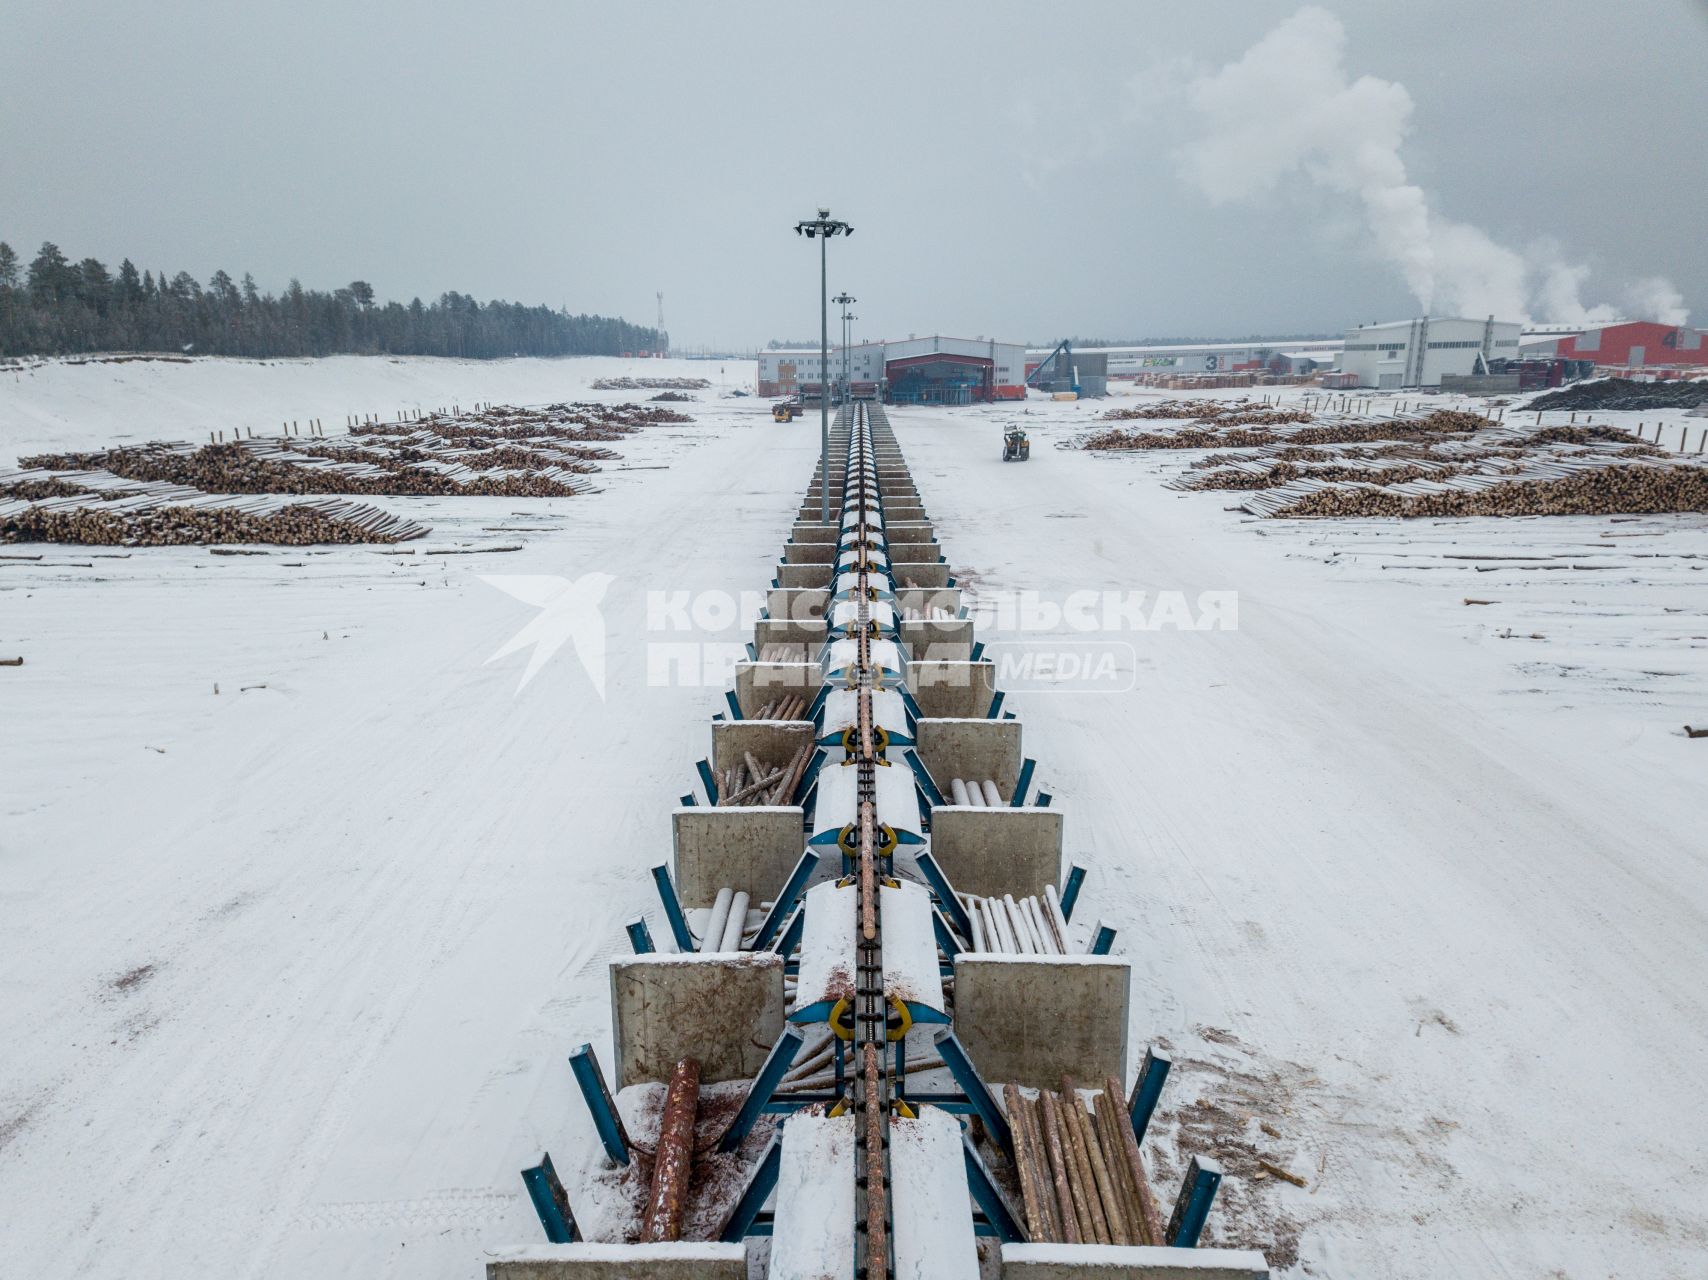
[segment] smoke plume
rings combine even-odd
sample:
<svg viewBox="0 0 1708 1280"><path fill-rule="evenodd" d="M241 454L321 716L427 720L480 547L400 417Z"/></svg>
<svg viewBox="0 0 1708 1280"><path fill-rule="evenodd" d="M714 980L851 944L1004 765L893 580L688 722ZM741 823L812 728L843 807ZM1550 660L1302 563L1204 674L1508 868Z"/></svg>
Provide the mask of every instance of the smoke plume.
<svg viewBox="0 0 1708 1280"><path fill-rule="evenodd" d="M1189 178L1215 203L1247 201L1272 193L1286 178L1299 173L1323 188L1358 200L1378 253L1398 269L1424 313L1549 320L1573 323L1605 321L1619 316L1614 306L1584 304L1582 292L1589 268L1566 260L1557 247L1545 240L1522 252L1500 243L1476 226L1451 220L1432 209L1424 190L1409 181L1401 150L1410 128L1413 100L1403 85L1366 75L1351 80L1344 66L1346 33L1339 19L1321 8L1309 5L1281 23L1232 64L1190 78L1185 90L1202 130L1178 156ZM1657 277L1633 284L1622 299L1626 315L1680 325L1688 317L1677 289Z"/></svg>

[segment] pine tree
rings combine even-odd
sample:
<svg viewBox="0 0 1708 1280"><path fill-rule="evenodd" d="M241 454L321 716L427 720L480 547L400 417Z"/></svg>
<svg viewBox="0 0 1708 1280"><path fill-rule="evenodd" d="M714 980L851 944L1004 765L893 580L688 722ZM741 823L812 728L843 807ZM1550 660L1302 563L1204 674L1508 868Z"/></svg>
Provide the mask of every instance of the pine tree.
<svg viewBox="0 0 1708 1280"><path fill-rule="evenodd" d="M5 241L0 241L0 288L13 289L17 288L19 283L19 260L14 250Z"/></svg>

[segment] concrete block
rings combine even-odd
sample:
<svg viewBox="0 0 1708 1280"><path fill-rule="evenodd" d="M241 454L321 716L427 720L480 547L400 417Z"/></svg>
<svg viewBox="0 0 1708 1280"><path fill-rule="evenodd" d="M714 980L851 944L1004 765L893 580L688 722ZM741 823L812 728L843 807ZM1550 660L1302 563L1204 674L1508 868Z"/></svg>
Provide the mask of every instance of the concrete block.
<svg viewBox="0 0 1708 1280"><path fill-rule="evenodd" d="M929 522L893 522L887 525L885 532L890 542L898 546L935 542L934 526Z"/></svg>
<svg viewBox="0 0 1708 1280"><path fill-rule="evenodd" d="M924 717L977 718L987 714L995 693L995 667L992 661L986 659L975 662L928 660L910 662L908 670L909 686Z"/></svg>
<svg viewBox="0 0 1708 1280"><path fill-rule="evenodd" d="M767 594L767 612L771 618L802 620L822 618L829 604L830 594L828 588L771 588Z"/></svg>
<svg viewBox="0 0 1708 1280"><path fill-rule="evenodd" d="M835 542L839 526L834 522L826 524L815 521L803 521L793 524L790 541L810 543Z"/></svg>
<svg viewBox="0 0 1708 1280"><path fill-rule="evenodd" d="M809 721L751 720L732 721L712 721L712 767L719 776L727 769L745 763L745 753L751 753L763 767L786 767L795 757L801 746L813 740L813 724Z"/></svg>
<svg viewBox="0 0 1708 1280"><path fill-rule="evenodd" d="M668 1080L678 1060L690 1056L700 1061L702 1083L753 1078L783 1029L784 1001L783 957L771 952L688 954L654 953L624 957L610 961L616 1088Z"/></svg>
<svg viewBox="0 0 1708 1280"><path fill-rule="evenodd" d="M755 907L761 901L774 899L806 847L802 807L796 806L686 806L673 811L674 860L672 879L685 909L709 907L722 886L748 891Z"/></svg>
<svg viewBox="0 0 1708 1280"><path fill-rule="evenodd" d="M771 618L755 622L754 643L760 653L764 654L769 646L781 644L805 646L815 651L827 638L827 626L824 620L797 620Z"/></svg>
<svg viewBox="0 0 1708 1280"><path fill-rule="evenodd" d="M950 794L950 778L994 780L1004 801L1012 801L1022 763L1021 721L975 718L921 718L915 724L916 753L945 797Z"/></svg>
<svg viewBox="0 0 1708 1280"><path fill-rule="evenodd" d="M904 612L909 609L928 615L932 609L943 609L952 615L958 614L963 604L960 588L901 588L895 592L897 612Z"/></svg>
<svg viewBox="0 0 1708 1280"><path fill-rule="evenodd" d="M956 891L987 896L1041 894L1046 883L1061 886L1063 816L1059 810L1032 808L978 808L967 806L937 806L931 812L931 851Z"/></svg>
<svg viewBox="0 0 1708 1280"><path fill-rule="evenodd" d="M955 1031L984 1080L994 1085L1008 1083L1037 1088L1059 1088L1064 1073L1089 1084L1107 1077L1126 1080L1131 965L1124 956L973 955L964 952L955 962Z"/></svg>
<svg viewBox="0 0 1708 1280"><path fill-rule="evenodd" d="M746 1246L738 1244L679 1242L668 1244L592 1244L542 1245L494 1250L486 1266L486 1280L747 1280Z"/></svg>
<svg viewBox="0 0 1708 1280"><path fill-rule="evenodd" d="M1264 1256L1255 1250L1050 1244L1006 1244L1001 1247L1001 1280L1266 1280L1271 1274Z"/></svg>
<svg viewBox="0 0 1708 1280"><path fill-rule="evenodd" d="M957 618L913 621L903 621L900 625L900 638L914 659L964 662L969 661L974 641L974 620Z"/></svg>
<svg viewBox="0 0 1708 1280"><path fill-rule="evenodd" d="M785 693L798 693L811 702L823 682L821 668L817 662L760 662L738 663L735 668L734 682L737 701L744 716L755 716L759 710Z"/></svg>
<svg viewBox="0 0 1708 1280"><path fill-rule="evenodd" d="M890 567L897 589L911 585L924 588L941 588L948 587L951 570L948 564L941 562L919 562L911 560L893 561ZM898 548L898 552L912 550L912 548Z"/></svg>
<svg viewBox="0 0 1708 1280"><path fill-rule="evenodd" d="M836 547L834 543L813 543L789 542L784 545L784 562L792 564L832 564L836 555Z"/></svg>
<svg viewBox="0 0 1708 1280"><path fill-rule="evenodd" d="M781 563L776 575L779 586L785 588L811 588L823 590L828 589L832 576L831 564L813 564Z"/></svg>

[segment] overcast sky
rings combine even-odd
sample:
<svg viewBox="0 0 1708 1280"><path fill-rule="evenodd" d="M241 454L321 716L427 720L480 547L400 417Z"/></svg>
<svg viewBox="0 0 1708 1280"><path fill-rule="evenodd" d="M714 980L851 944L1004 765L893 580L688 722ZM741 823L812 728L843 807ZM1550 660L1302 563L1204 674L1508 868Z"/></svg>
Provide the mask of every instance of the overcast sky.
<svg viewBox="0 0 1708 1280"><path fill-rule="evenodd" d="M937 332L1043 342L1066 334L1120 336L1315 332L1416 313L1419 284L1448 241L1510 267L1519 257L1576 289L1585 308L1645 306L1665 277L1700 323L1708 316L1708 20L1701 0L1556 0L1546 5L1447 0L1302 6L1258 0L1122 3L620 4L227 3L119 5L7 0L0 42L0 236L27 258L48 238L70 255L196 274L252 271L264 289L370 280L382 298L431 297L449 289L651 321L658 289L677 344L734 347L817 333L817 252L790 229L822 203L858 230L831 245L830 289L855 293L862 337ZM1419 249L1389 224L1397 191L1417 231L1425 203L1436 241ZM1345 124L1374 117L1391 135L1348 155ZM1481 304L1483 295L1446 281L1435 298ZM1539 320L1561 294L1544 285L1529 306ZM1344 55L1313 53L1344 28Z"/></svg>

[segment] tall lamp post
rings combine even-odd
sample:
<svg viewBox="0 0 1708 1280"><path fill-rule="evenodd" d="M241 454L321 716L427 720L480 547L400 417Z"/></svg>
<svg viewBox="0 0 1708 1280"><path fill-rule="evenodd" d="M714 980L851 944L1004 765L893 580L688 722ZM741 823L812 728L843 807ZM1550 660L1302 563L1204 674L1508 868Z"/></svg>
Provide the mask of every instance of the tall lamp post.
<svg viewBox="0 0 1708 1280"><path fill-rule="evenodd" d="M831 300L842 306L842 381L843 395L845 402L849 399L850 376L849 349L850 321L856 318L848 310L848 306L858 300L845 291Z"/></svg>
<svg viewBox="0 0 1708 1280"><path fill-rule="evenodd" d="M821 425L821 523L830 523L829 500L828 365L828 304L826 247L830 237L838 234L851 235L853 230L849 224L829 218L829 210L820 208L817 219L797 223L794 230L810 239L819 237L821 244L821 348L820 377Z"/></svg>

